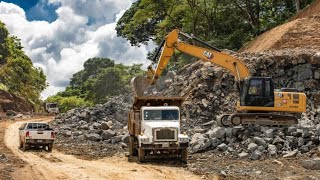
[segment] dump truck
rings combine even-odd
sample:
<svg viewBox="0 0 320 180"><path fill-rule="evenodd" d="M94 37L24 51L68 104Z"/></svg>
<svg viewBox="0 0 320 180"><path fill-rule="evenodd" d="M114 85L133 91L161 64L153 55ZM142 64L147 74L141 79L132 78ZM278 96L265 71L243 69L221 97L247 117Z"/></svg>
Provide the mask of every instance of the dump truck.
<svg viewBox="0 0 320 180"><path fill-rule="evenodd" d="M55 102L51 103L44 103L45 108L48 113L53 114L58 114L59 112L59 108L57 103Z"/></svg>
<svg viewBox="0 0 320 180"><path fill-rule="evenodd" d="M129 113L128 128L130 136L129 145L129 159L137 155L140 162L144 162L148 158L157 157L174 158L172 157L180 158L181 162L187 163L187 150L189 142L189 138L187 134L181 132L181 105L184 100L184 97L161 97L141 96L139 97L134 97L132 109Z"/></svg>

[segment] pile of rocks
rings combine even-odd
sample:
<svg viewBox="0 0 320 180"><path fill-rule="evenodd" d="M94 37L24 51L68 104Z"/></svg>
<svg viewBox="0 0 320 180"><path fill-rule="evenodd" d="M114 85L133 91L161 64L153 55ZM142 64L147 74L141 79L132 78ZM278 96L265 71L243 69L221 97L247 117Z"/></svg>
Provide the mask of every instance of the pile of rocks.
<svg viewBox="0 0 320 180"><path fill-rule="evenodd" d="M119 96L112 99L108 102L102 105L97 105L94 107L82 109L80 108L73 109L56 117L52 124L58 133L56 144L59 147L68 147L68 149L74 149L70 147L75 147L75 151L70 153L75 154L79 151L79 146L86 147L98 156L102 154L107 154L112 155L123 148L127 147L128 139L129 135L128 135L126 123L127 123L127 116L129 108L132 106L131 98L128 94L127 95ZM98 149L98 152L93 151L91 147ZM88 153L84 148L82 153Z"/></svg>
<svg viewBox="0 0 320 180"><path fill-rule="evenodd" d="M239 96L237 90L234 78L228 71L209 62L201 61L197 61L196 63L187 65L173 75L171 74L159 79L157 85L149 88L146 94L150 95L169 96L185 96L186 100L184 104L185 109L189 110L190 117L192 121L190 125L193 127L206 122L216 119L217 115L225 113L230 113L235 111L235 103ZM248 53L234 54L245 63L253 76L268 76L273 78L275 88L290 87L306 93L308 98L308 109L305 120L311 120L306 122L316 124L320 123L320 88L319 84L320 76L320 52L314 51L310 49L288 49L279 51L271 51L259 53Z"/></svg>
<svg viewBox="0 0 320 180"><path fill-rule="evenodd" d="M300 125L292 126L287 128L281 127L267 127L255 125L251 125L246 127L240 126L231 128L217 127L213 127L204 133L196 133L192 136L191 145L191 152L199 152L214 149L228 155L241 158L249 158L255 160L265 157L274 157L278 156L289 157L295 156L298 154L309 153L317 155L317 153L320 141L320 124L315 127L304 127Z"/></svg>

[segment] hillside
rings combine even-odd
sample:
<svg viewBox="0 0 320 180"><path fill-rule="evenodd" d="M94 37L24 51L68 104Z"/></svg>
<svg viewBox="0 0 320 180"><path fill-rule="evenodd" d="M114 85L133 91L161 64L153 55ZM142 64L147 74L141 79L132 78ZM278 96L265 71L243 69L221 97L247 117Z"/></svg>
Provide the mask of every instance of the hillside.
<svg viewBox="0 0 320 180"><path fill-rule="evenodd" d="M0 104L0 113L9 110L13 110L19 112L34 111L40 107L41 103L40 98L40 93L47 87L46 81L46 77L42 69L34 67L31 60L25 53L18 37L10 34L3 23L0 21L0 91L0 95L1 99Z"/></svg>
<svg viewBox="0 0 320 180"><path fill-rule="evenodd" d="M273 50L289 48L311 48L316 50L320 50L320 36L319 32L320 26L320 1L317 0L308 7L301 11L296 15L288 22L274 28L264 33L256 38L238 51L243 52L259 52L269 50Z"/></svg>
<svg viewBox="0 0 320 180"><path fill-rule="evenodd" d="M0 113L3 112L5 112L9 110L13 110L17 112L31 112L34 110L34 106L28 101L22 98L15 95L2 90L0 90Z"/></svg>

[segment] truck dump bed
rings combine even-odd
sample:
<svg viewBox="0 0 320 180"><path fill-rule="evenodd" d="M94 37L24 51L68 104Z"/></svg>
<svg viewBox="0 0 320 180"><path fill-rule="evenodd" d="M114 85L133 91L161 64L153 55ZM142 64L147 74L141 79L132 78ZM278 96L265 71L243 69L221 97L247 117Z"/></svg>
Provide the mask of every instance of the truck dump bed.
<svg viewBox="0 0 320 180"><path fill-rule="evenodd" d="M134 99L133 106L133 110L141 110L139 109L143 106L166 106L164 105L171 106L176 106L181 107L182 104L185 98L183 97L164 97L158 96L160 97L154 96L142 96L138 97L135 97Z"/></svg>

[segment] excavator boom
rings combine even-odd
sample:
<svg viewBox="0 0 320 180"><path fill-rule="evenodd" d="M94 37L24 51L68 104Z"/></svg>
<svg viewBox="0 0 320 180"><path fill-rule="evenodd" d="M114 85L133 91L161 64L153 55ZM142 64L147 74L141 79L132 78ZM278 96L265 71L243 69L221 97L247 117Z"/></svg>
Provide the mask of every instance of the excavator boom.
<svg viewBox="0 0 320 180"><path fill-rule="evenodd" d="M132 90L135 96L142 96L146 88L151 85L155 83L169 63L170 59L173 55L175 50L178 50L184 53L198 58L203 60L211 62L228 70L234 75L236 81L239 82L243 81L245 78L250 77L249 71L245 65L238 59L226 53L222 52L218 49L194 37L190 36L176 29L169 33L166 37L165 41L159 46L158 51L155 56L156 59L159 54L162 47L162 49L157 66L155 70L149 65L147 78L137 77L131 81ZM195 40L210 48L205 48L191 45L179 40L179 35Z"/></svg>
<svg viewBox="0 0 320 180"><path fill-rule="evenodd" d="M176 49L184 53L198 58L203 60L211 62L228 70L232 73L238 82L239 82L250 76L248 68L238 59L226 53L222 52L219 49L215 48L208 44L194 37L182 33L177 30L173 30L166 38L161 55L160 56L153 78L154 82L161 74L166 67L175 50ZM205 48L192 45L179 40L179 35L193 39L199 41L203 44L210 48Z"/></svg>

